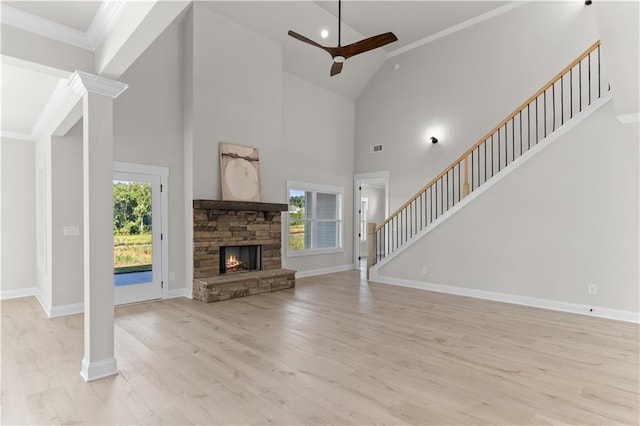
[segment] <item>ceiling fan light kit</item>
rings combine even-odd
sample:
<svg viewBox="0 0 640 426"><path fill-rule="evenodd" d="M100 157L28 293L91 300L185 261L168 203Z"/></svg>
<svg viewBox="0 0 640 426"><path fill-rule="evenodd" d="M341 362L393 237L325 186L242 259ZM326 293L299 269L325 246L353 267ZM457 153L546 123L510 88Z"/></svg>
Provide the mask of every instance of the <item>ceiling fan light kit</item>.
<svg viewBox="0 0 640 426"><path fill-rule="evenodd" d="M316 42L291 30L288 31L288 35L298 40L327 51L332 57L333 61L330 71L331 76L339 74L342 70L344 61L353 56L370 51L388 44L397 41L397 37L391 32L389 32L364 39L346 46L341 46L341 0L339 0L338 11L338 45L334 47L323 46Z"/></svg>

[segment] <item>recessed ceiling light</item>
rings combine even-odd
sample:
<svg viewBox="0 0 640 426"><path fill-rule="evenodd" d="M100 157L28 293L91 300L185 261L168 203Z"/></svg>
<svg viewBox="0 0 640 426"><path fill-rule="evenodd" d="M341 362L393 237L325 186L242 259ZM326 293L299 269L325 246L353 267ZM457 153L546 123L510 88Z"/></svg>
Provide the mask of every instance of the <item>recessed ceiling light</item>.
<svg viewBox="0 0 640 426"><path fill-rule="evenodd" d="M321 36L323 39L328 37L329 33L328 30L324 29L321 32Z"/></svg>

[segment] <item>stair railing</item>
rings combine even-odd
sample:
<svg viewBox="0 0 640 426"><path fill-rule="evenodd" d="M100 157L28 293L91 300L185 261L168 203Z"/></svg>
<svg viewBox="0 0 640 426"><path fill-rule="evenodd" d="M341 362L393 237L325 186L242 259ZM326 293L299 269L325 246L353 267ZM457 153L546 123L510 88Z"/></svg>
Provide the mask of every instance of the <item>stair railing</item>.
<svg viewBox="0 0 640 426"><path fill-rule="evenodd" d="M465 152L379 225L368 227L368 264L369 268L394 252L436 220L470 193L478 188L578 113L601 97L603 91L600 68L600 41L597 41Z"/></svg>

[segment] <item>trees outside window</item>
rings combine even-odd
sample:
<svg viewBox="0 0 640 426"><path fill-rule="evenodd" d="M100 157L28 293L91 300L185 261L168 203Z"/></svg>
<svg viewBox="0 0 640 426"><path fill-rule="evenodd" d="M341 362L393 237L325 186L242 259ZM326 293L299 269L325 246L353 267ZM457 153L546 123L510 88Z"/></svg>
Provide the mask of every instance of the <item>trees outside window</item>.
<svg viewBox="0 0 640 426"><path fill-rule="evenodd" d="M342 201L344 192L343 188L292 182L288 182L289 207L288 218L288 255L310 254L320 252L342 251L342 224L343 220Z"/></svg>

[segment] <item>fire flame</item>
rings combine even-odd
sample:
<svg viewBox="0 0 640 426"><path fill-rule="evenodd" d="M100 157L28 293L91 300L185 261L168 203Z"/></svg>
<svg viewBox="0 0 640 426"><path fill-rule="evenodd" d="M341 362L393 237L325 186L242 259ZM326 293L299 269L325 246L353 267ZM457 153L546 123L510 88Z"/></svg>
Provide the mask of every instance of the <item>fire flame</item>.
<svg viewBox="0 0 640 426"><path fill-rule="evenodd" d="M227 271L232 271L240 267L242 263L242 262L237 259L236 256L232 255L226 258L225 264Z"/></svg>

